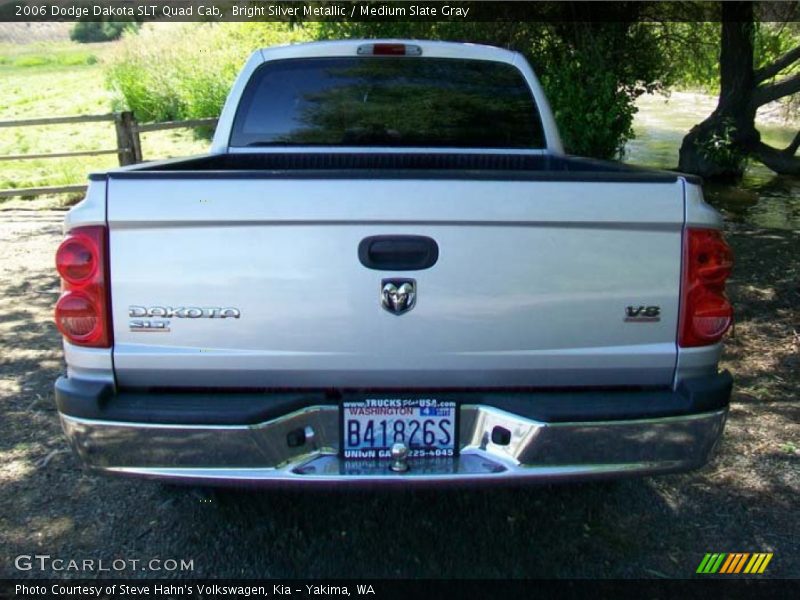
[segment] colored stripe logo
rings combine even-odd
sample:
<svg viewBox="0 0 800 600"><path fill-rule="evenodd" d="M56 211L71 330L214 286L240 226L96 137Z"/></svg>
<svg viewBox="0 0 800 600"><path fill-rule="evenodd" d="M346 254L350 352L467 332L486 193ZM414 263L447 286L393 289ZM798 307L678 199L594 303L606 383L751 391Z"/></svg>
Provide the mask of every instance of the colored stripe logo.
<svg viewBox="0 0 800 600"><path fill-rule="evenodd" d="M706 553L695 573L702 574L760 574L764 573L773 556L773 553Z"/></svg>

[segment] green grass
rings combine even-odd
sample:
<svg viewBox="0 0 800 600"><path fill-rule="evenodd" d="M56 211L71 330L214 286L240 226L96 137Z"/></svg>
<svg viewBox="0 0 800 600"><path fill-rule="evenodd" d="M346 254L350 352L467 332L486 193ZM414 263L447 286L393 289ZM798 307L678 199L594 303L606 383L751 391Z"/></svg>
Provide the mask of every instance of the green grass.
<svg viewBox="0 0 800 600"><path fill-rule="evenodd" d="M77 44L69 42L52 42L26 45L0 44L0 121L30 118L110 113L114 109L113 94L107 87L106 68L116 44ZM0 128L0 155L34 154L115 148L117 143L112 122ZM45 159L0 161L0 189L36 187L84 183L88 173L118 166L116 155L64 159ZM186 130L172 130L142 135L144 159L154 159L198 153L207 149L208 141L194 139L193 132ZM52 199L57 205L66 199L61 197ZM16 198L8 202L20 203L20 198Z"/></svg>
<svg viewBox="0 0 800 600"><path fill-rule="evenodd" d="M105 44L80 45L69 42L41 42L29 44L12 44L6 43L0 44L0 66L21 68L50 66L55 67L65 67L91 65L98 62L98 54L102 54L106 51Z"/></svg>

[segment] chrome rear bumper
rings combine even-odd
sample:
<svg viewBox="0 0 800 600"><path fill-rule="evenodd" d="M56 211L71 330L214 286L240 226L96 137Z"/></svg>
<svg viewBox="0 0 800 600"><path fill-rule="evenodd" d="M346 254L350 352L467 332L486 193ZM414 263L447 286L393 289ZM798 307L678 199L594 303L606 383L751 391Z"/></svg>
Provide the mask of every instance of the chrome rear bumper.
<svg viewBox="0 0 800 600"><path fill-rule="evenodd" d="M700 467L707 461L724 428L728 408L693 414L645 419L547 423L488 406L464 404L460 408L459 454L456 458L409 460L410 470L400 474L390 471L388 461L345 461L339 455L339 408L334 405L311 406L255 425L187 425L106 421L61 415L62 425L74 449L89 468L106 472L206 484L308 484L361 485L374 483L405 486L419 483L496 482L503 480L572 480L685 471ZM493 443L492 431L499 426L511 433L507 444ZM292 432L305 431L305 442L291 447L287 441Z"/></svg>

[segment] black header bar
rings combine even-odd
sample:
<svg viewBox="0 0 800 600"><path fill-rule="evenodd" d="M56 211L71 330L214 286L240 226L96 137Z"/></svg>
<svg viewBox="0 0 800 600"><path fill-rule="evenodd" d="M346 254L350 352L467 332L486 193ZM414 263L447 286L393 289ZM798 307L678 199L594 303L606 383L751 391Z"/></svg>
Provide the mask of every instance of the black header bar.
<svg viewBox="0 0 800 600"><path fill-rule="evenodd" d="M707 579L679 580L658 579L648 580L397 580L376 579L346 580L219 580L212 579L130 580L119 579L0 580L0 598L35 600L81 600L90 598L106 600L173 600L230 600L236 598L266 598L284 600L325 600L336 599L359 600L385 600L417 598L457 598L461 600L508 598L578 600L590 597L594 600L629 598L644 598L648 600L725 598L731 600L742 598L757 598L761 600L796 597L800 591L800 580L766 580L711 576Z"/></svg>
<svg viewBox="0 0 800 600"><path fill-rule="evenodd" d="M722 3L705 1L579 2L535 1L357 0L296 1L254 0L245 1L229 0L0 0L0 20L5 22L138 21L178 22L197 21L309 22L314 21L343 22L396 21L503 22L516 21L563 22L611 22L720 21ZM757 18L762 21L800 21L800 2L778 0L755 3Z"/></svg>

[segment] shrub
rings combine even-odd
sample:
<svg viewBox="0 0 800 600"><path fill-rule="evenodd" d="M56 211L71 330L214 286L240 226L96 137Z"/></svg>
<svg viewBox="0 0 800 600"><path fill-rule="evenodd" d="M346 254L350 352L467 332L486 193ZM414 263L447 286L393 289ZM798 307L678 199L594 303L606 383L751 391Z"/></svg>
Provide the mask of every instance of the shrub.
<svg viewBox="0 0 800 600"><path fill-rule="evenodd" d="M90 43L118 40L126 29L135 28L138 24L127 22L108 22L78 21L73 27L70 32L70 39L76 42L83 43Z"/></svg>
<svg viewBox="0 0 800 600"><path fill-rule="evenodd" d="M606 70L598 69L567 57L561 58L553 57L547 69L540 73L540 79L552 109L566 151L572 154L607 158L621 155L626 142L633 137L633 119L636 111L634 94L622 87L613 73Z"/></svg>

